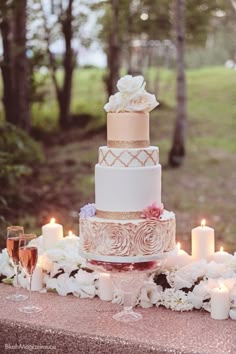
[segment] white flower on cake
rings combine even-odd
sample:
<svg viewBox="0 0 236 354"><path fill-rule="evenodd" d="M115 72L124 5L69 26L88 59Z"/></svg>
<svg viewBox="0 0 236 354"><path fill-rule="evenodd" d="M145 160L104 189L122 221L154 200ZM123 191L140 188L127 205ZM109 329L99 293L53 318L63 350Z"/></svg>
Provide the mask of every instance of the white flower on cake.
<svg viewBox="0 0 236 354"><path fill-rule="evenodd" d="M144 89L145 85L144 79L142 75L133 77L132 75L127 75L118 80L117 85L118 90L122 93L125 94L133 94L139 91L141 90L139 89Z"/></svg>
<svg viewBox="0 0 236 354"><path fill-rule="evenodd" d="M144 91L134 95L127 100L126 109L126 111L131 112L143 112L147 113L153 110L159 103L157 102L154 94L150 94L145 91Z"/></svg>
<svg viewBox="0 0 236 354"><path fill-rule="evenodd" d="M109 102L106 104L105 104L104 108L106 112L119 112L123 110L124 109L123 106L125 106L126 102L124 98L120 92L118 92L115 94L110 96L109 98Z"/></svg>
<svg viewBox="0 0 236 354"><path fill-rule="evenodd" d="M119 92L109 97L109 102L105 104L104 108L106 112L143 112L147 113L154 109L159 104L156 100L155 95L148 93L145 89L145 84L143 76L136 76L134 77L130 75L127 75L118 80L117 87Z"/></svg>

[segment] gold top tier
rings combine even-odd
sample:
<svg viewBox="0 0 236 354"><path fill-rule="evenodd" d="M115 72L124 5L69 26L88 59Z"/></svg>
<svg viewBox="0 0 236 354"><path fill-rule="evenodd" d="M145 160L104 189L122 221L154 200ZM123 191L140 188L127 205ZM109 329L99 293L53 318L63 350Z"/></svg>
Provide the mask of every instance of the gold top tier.
<svg viewBox="0 0 236 354"><path fill-rule="evenodd" d="M127 112L123 113L107 113L107 146L111 148L141 148L150 146L149 129L149 113L137 112Z"/></svg>

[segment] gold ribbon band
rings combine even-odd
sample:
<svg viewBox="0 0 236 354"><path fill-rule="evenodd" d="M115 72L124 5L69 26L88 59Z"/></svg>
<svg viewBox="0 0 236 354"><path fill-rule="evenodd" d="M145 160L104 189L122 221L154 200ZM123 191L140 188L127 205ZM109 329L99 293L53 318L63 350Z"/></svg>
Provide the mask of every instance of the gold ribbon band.
<svg viewBox="0 0 236 354"><path fill-rule="evenodd" d="M150 142L149 140L145 140L127 141L122 141L108 140L107 142L107 146L111 148L145 148L150 146Z"/></svg>
<svg viewBox="0 0 236 354"><path fill-rule="evenodd" d="M135 219L140 219L141 217L141 211L131 212L112 212L106 211L96 210L96 216L101 218L108 219L120 220Z"/></svg>

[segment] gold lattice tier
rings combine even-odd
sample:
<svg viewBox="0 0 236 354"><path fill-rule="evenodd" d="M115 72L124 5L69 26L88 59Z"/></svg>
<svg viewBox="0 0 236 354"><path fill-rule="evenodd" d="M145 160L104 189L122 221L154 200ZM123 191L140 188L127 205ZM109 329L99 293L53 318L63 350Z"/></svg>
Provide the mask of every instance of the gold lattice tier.
<svg viewBox="0 0 236 354"><path fill-rule="evenodd" d="M99 164L104 166L113 167L136 167L153 166L159 164L159 152L158 148L154 147L143 149L114 149L106 147L99 147Z"/></svg>

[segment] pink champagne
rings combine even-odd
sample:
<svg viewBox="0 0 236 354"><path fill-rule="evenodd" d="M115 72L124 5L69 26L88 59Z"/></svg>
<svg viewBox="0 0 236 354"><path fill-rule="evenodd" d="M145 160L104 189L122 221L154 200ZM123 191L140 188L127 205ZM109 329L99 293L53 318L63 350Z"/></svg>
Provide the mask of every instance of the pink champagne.
<svg viewBox="0 0 236 354"><path fill-rule="evenodd" d="M20 247L19 250L19 256L20 262L25 271L30 275L32 274L36 266L38 257L38 249L35 247Z"/></svg>
<svg viewBox="0 0 236 354"><path fill-rule="evenodd" d="M7 238L7 249L9 256L12 260L15 265L18 265L19 263L19 237L13 237L11 238Z"/></svg>

